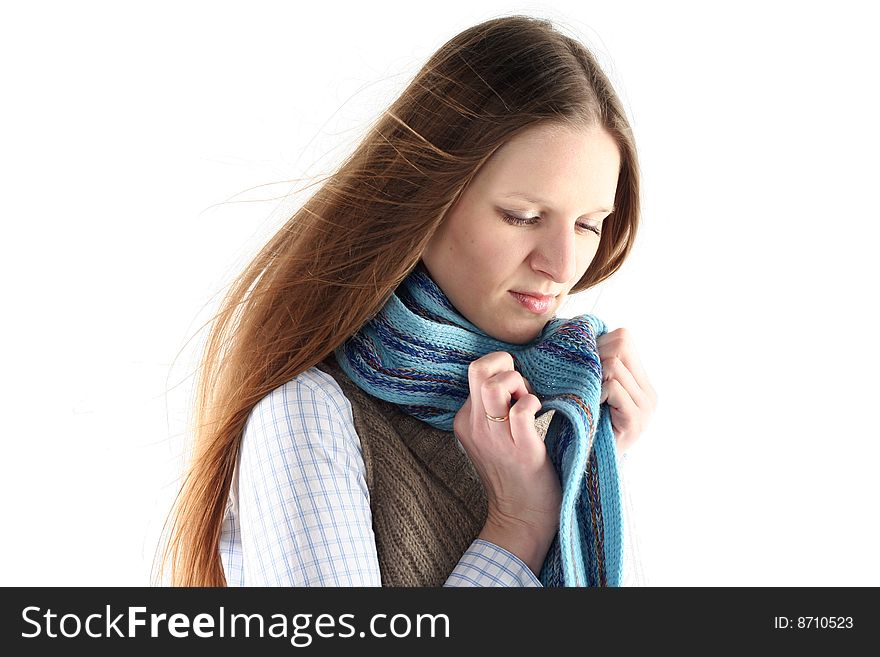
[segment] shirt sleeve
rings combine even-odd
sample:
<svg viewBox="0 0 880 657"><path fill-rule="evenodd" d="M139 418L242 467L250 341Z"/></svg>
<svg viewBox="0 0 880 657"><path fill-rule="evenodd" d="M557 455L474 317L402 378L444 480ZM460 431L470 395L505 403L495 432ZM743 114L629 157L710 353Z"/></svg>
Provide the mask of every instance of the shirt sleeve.
<svg viewBox="0 0 880 657"><path fill-rule="evenodd" d="M501 547L483 539L477 538L462 557L443 587L542 587L541 582L524 562L513 554Z"/></svg>
<svg viewBox="0 0 880 657"><path fill-rule="evenodd" d="M239 456L237 513L242 551L243 582L248 586L382 586L361 446L352 420L350 403L326 373L308 370L259 401L246 422ZM517 556L485 540L475 538L443 586L542 586L531 570Z"/></svg>
<svg viewBox="0 0 880 657"><path fill-rule="evenodd" d="M347 411L341 404L348 401L324 391L326 384L317 374L307 371L269 394L256 405L244 429L239 462L239 515L245 584L249 586L380 586L381 582L364 471L359 442L352 441L341 420Z"/></svg>

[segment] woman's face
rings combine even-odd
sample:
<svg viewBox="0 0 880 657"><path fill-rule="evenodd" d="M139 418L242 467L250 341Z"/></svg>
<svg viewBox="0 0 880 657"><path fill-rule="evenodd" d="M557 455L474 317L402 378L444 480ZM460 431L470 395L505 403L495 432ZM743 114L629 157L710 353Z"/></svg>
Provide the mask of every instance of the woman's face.
<svg viewBox="0 0 880 657"><path fill-rule="evenodd" d="M603 220L613 209L620 162L619 150L610 134L602 128L579 129L540 125L518 134L493 154L471 182L430 241L421 259L432 277L458 311L488 335L507 343L524 344L534 340L561 306L571 288L581 279L597 251ZM545 311L537 305L531 310L513 295L513 291L554 295ZM515 218L524 219L528 222L516 226Z"/></svg>

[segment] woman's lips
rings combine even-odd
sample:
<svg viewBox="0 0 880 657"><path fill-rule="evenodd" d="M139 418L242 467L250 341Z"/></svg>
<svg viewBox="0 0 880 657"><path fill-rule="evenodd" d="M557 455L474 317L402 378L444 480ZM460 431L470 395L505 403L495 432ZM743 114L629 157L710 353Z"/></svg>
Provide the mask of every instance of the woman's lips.
<svg viewBox="0 0 880 657"><path fill-rule="evenodd" d="M511 295L518 303L535 314L545 314L551 307L555 298L554 296L537 297L518 292L510 291Z"/></svg>

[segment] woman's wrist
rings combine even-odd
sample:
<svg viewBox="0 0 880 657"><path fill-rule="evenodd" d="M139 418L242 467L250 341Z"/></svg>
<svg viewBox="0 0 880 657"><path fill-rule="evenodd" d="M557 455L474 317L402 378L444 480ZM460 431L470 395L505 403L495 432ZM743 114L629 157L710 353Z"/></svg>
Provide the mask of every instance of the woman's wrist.
<svg viewBox="0 0 880 657"><path fill-rule="evenodd" d="M517 557L526 564L534 574L538 576L553 538L533 535L520 529L512 529L500 527L487 523L483 528L478 537L506 550Z"/></svg>

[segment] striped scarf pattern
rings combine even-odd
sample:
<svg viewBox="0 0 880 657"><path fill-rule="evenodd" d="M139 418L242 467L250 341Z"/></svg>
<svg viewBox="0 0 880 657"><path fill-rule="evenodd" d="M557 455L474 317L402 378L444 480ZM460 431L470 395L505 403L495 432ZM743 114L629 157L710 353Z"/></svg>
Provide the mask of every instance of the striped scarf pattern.
<svg viewBox="0 0 880 657"><path fill-rule="evenodd" d="M443 431L452 431L454 418L469 396L468 367L472 361L494 351L507 351L514 359L516 370L529 380L542 405L540 414L555 409L544 440L552 463L560 477L562 496L559 526L538 577L544 587L621 586L623 562L623 518L616 448L607 403L600 404L602 369L595 339L608 331L602 320L588 313L569 319L553 317L534 341L521 345L496 340L468 321L454 308L420 261L377 314L334 351L338 363L353 382L370 395L397 404L402 411Z"/></svg>

